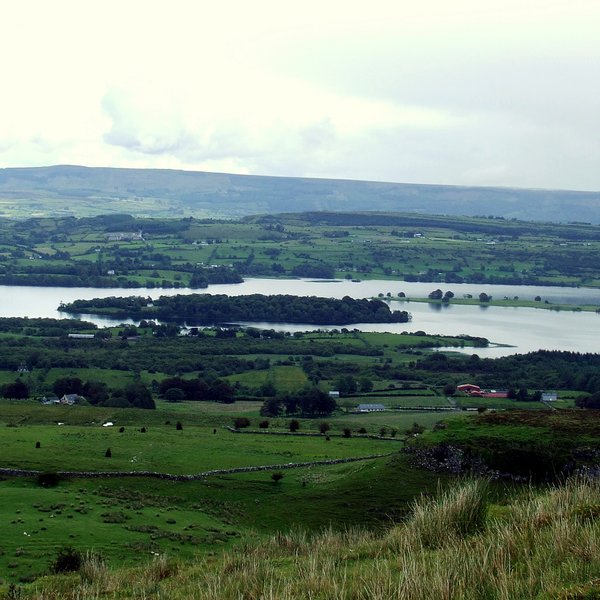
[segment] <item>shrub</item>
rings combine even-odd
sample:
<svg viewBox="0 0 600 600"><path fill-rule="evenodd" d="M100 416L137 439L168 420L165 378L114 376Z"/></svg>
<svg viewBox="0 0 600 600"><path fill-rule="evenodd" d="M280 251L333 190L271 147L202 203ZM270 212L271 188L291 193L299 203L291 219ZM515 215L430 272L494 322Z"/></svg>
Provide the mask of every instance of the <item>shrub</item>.
<svg viewBox="0 0 600 600"><path fill-rule="evenodd" d="M37 477L37 483L42 487L54 487L59 484L60 479L59 475L54 472L46 472L40 473Z"/></svg>
<svg viewBox="0 0 600 600"><path fill-rule="evenodd" d="M358 433L363 434L367 434L367 432L366 428L362 427L358 430Z"/></svg>
<svg viewBox="0 0 600 600"><path fill-rule="evenodd" d="M180 431L183 430L183 426L181 422L179 421L177 421L176 426L176 430Z"/></svg>
<svg viewBox="0 0 600 600"><path fill-rule="evenodd" d="M124 427L120 427L119 429L119 433L124 433L125 429Z"/></svg>
<svg viewBox="0 0 600 600"><path fill-rule="evenodd" d="M319 430L321 434L325 434L326 433L331 429L330 425L326 422L323 422L319 424Z"/></svg>
<svg viewBox="0 0 600 600"><path fill-rule="evenodd" d="M108 448L105 453L105 457L109 458L112 457L112 452L110 448Z"/></svg>
<svg viewBox="0 0 600 600"><path fill-rule="evenodd" d="M237 429L241 429L246 428L250 426L251 422L248 418L244 417L236 417L234 421L234 427Z"/></svg>
<svg viewBox="0 0 600 600"><path fill-rule="evenodd" d="M143 426L140 430L141 433L146 433L146 428L144 427Z"/></svg>
<svg viewBox="0 0 600 600"><path fill-rule="evenodd" d="M425 427L421 425L416 422L414 422L412 426L408 429L407 429L406 433L410 435L421 434L425 431Z"/></svg>
<svg viewBox="0 0 600 600"><path fill-rule="evenodd" d="M267 429L269 426L269 422L268 420L264 420L259 423L259 428L263 429Z"/></svg>
<svg viewBox="0 0 600 600"><path fill-rule="evenodd" d="M60 549L56 557L49 567L54 574L78 571L80 569L82 562L82 557L80 552L71 547L67 546Z"/></svg>
<svg viewBox="0 0 600 600"><path fill-rule="evenodd" d="M271 474L271 479L276 483L278 483L283 477L283 473L279 472L275 472Z"/></svg>
<svg viewBox="0 0 600 600"><path fill-rule="evenodd" d="M298 420L294 419L292 420L291 420L289 424L289 428L290 432L295 432L300 429L300 424Z"/></svg>
<svg viewBox="0 0 600 600"><path fill-rule="evenodd" d="M38 440L35 445L35 447L36 449L41 448L41 444Z"/></svg>
<svg viewBox="0 0 600 600"><path fill-rule="evenodd" d="M351 429L349 428L344 428L343 431L343 437L348 438L352 437L351 436Z"/></svg>

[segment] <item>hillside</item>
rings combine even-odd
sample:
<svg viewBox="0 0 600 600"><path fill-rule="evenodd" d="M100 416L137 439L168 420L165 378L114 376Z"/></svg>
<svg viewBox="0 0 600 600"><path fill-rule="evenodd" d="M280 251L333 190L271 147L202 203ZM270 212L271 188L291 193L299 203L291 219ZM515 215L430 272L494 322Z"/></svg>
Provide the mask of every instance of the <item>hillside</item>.
<svg viewBox="0 0 600 600"><path fill-rule="evenodd" d="M578 480L558 489L528 494L508 505L487 505L484 485L474 481L446 491L435 500L424 497L415 503L412 517L384 532L329 531L313 536L300 531L274 535L269 541L247 544L217 556L207 555L187 563L170 560L164 555L139 568L111 571L96 554L85 557L78 576L59 575L40 580L18 597L55 598L156 597L206 600L247 598L369 600L400 598L408 600L486 598L493 600L544 598L581 599L598 598L599 551L598 482Z"/></svg>
<svg viewBox="0 0 600 600"><path fill-rule="evenodd" d="M168 170L101 168L74 166L53 166L36 168L0 168L0 216L13 217L60 215L89 216L116 212L142 216L236 217L254 214L313 211L398 211L469 216L487 215L539 221L600 223L600 192L587 192L371 182L361 181L256 176Z"/></svg>

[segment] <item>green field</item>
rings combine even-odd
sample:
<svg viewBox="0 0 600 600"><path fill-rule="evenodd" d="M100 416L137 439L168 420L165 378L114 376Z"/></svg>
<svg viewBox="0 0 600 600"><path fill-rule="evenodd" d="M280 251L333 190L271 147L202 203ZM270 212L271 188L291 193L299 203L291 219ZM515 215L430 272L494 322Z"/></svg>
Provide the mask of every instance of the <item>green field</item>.
<svg viewBox="0 0 600 600"><path fill-rule="evenodd" d="M175 555L181 560L213 552L256 536L300 525L304 528L342 527L349 522L375 528L405 513L414 494L435 488L438 476L412 470L399 452L404 431L421 415L410 414L362 415L341 415L330 418L329 440L323 437L231 433L221 425L232 423L234 417L249 414L254 427L258 425L257 403L218 404L202 402L160 403L156 411L147 410L41 406L30 402L2 402L1 409L0 443L3 449L2 466L52 472L62 470L145 470L189 474L207 470L288 463L393 453L390 457L355 463L285 470L282 482L271 481L271 471L211 477L205 480L180 482L141 478L111 479L64 479L55 487L39 487L34 477L0 479L0 521L4 523L0 557L0 571L6 581L27 581L44 573L61 545L100 552L110 564L133 564L155 553ZM362 426L374 435L383 427L403 427L395 441L368 439L355 432ZM317 432L320 420L300 419L301 432ZM288 419L271 419L269 431L287 431ZM344 427L353 427L351 438L341 437ZM105 428L100 424L111 417L115 427ZM424 424L432 425L431 415L425 415ZM182 420L183 430L176 430L176 420ZM105 457L106 448L111 448L112 457Z"/></svg>
<svg viewBox="0 0 600 600"><path fill-rule="evenodd" d="M174 423L170 426L148 426L146 434L139 431L145 420L140 416L139 422L140 428L126 427L123 433L119 433L119 421L113 427L91 426L83 427L64 425L34 425L6 428L1 434L2 444L7 449L3 452L2 466L10 468L29 468L44 471L101 471L154 471L178 474L192 474L209 470L361 456L382 453L382 444L376 440L354 438L349 441L341 437L341 431L331 433L330 442L325 437L234 434L226 430L218 430L216 434L211 427L184 426L183 431L177 431ZM112 458L105 458L107 448L112 450ZM38 440L42 448L34 448Z"/></svg>
<svg viewBox="0 0 600 600"><path fill-rule="evenodd" d="M0 219L0 231L5 242L0 255L0 281L7 284L54 285L80 285L96 287L204 287L221 279L233 283L243 277L288 277L374 279L425 281L450 286L455 283L558 285L600 287L600 271L593 258L600 248L600 239L595 226L580 224L565 225L466 217L445 217L395 213L301 213L250 217L239 220L200 222L189 219L151 219L118 215L89 218L36 218L26 222ZM531 297L493 299L507 306L529 306L567 310L573 308L568 305L548 305ZM598 306L585 306L583 310L595 310ZM216 278L215 266L222 269Z"/></svg>

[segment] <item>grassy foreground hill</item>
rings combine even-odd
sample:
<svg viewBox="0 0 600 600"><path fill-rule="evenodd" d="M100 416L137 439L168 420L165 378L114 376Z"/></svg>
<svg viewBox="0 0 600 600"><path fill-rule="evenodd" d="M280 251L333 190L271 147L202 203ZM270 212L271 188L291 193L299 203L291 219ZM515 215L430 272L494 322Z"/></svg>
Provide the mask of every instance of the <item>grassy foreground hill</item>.
<svg viewBox="0 0 600 600"><path fill-rule="evenodd" d="M416 501L409 519L382 533L350 530L343 532L326 531L312 536L300 531L275 535L266 541L246 544L217 556L206 556L195 561L180 562L162 554L133 569L109 570L98 555L85 555L77 572L39 579L31 589L21 591L13 586L10 597L51 598L120 598L219 599L325 599L329 600L448 599L482 598L504 600L561 598L567 600L599 598L600 589L600 487L597 480L574 480L561 487L539 492L524 492L520 498L505 506L487 505L485 484L479 481L468 481L447 490L434 499L423 497Z"/></svg>

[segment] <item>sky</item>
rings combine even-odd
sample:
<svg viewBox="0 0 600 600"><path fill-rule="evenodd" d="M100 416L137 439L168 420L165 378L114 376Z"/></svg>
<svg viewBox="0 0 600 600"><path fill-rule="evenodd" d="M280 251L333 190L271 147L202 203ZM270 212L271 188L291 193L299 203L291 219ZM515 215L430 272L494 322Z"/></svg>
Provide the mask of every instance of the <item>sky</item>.
<svg viewBox="0 0 600 600"><path fill-rule="evenodd" d="M419 183L600 190L600 0L376 0L364 1L343 0L211 0L102 0L5 0L0 7L0 167L72 165L179 169L263 175L337 178Z"/></svg>

